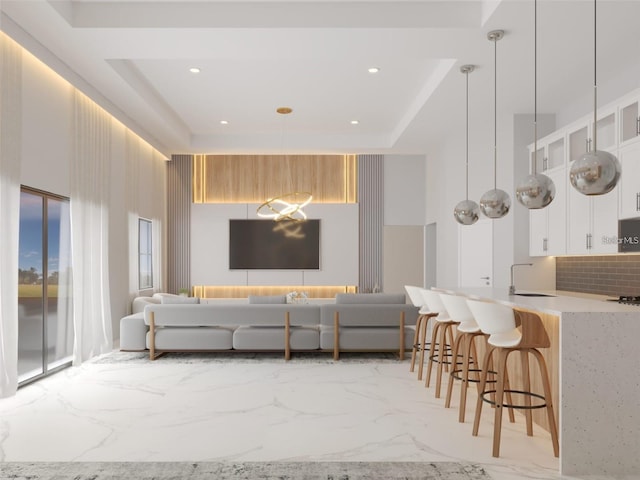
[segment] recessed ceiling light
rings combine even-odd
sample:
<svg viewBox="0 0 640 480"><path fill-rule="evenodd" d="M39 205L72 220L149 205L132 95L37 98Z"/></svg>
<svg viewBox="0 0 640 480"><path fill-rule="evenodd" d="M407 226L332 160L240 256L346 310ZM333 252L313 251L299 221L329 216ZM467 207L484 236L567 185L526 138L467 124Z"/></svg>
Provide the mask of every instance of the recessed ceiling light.
<svg viewBox="0 0 640 480"><path fill-rule="evenodd" d="M359 123L359 121L357 120L352 120L349 122L353 125L358 125Z"/></svg>
<svg viewBox="0 0 640 480"><path fill-rule="evenodd" d="M380 68L378 67L370 67L369 69L368 67L368 72L372 74L378 73L380 72Z"/></svg>
<svg viewBox="0 0 640 480"><path fill-rule="evenodd" d="M188 70L192 73L196 74L201 72L200 68L194 67L192 67Z"/></svg>
<svg viewBox="0 0 640 480"><path fill-rule="evenodd" d="M221 119L220 124L224 125L228 125L230 123L226 120L222 120Z"/></svg>

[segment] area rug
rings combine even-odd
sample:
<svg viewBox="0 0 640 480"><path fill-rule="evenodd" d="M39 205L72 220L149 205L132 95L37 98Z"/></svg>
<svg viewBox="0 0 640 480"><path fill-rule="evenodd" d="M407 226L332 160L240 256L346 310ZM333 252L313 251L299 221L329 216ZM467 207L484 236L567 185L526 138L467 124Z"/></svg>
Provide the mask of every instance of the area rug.
<svg viewBox="0 0 640 480"><path fill-rule="evenodd" d="M479 465L448 462L427 463L423 462L342 462L296 463L278 462L215 463L210 462L196 463L181 462L157 463L93 463L89 462L15 463L0 463L0 479L22 480L110 480L114 479L149 480L185 479L190 480L234 480L239 479L254 480L401 480L491 480L490 476Z"/></svg>
<svg viewBox="0 0 640 480"><path fill-rule="evenodd" d="M393 352L379 353L361 353L345 352L340 354L339 360L334 360L331 352L306 352L292 353L290 361L284 360L284 354L280 352L260 352L256 353L231 351L233 352L215 352L167 353L159 357L155 362L166 362L182 364L219 363L313 363L329 364L336 363L357 363L361 364L376 363L399 363L398 354ZM142 364L151 363L148 352L132 352L114 351L92 359L90 363L105 364L115 364L119 363L136 364ZM410 354L404 358L409 359Z"/></svg>

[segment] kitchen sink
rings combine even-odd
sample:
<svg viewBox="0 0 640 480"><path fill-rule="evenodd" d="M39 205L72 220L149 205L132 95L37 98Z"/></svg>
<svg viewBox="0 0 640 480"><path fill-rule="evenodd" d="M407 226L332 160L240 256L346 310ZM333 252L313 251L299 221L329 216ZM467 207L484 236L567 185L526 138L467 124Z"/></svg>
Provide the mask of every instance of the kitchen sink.
<svg viewBox="0 0 640 480"><path fill-rule="evenodd" d="M518 296L535 297L555 297L555 295L540 293L516 293L514 294Z"/></svg>

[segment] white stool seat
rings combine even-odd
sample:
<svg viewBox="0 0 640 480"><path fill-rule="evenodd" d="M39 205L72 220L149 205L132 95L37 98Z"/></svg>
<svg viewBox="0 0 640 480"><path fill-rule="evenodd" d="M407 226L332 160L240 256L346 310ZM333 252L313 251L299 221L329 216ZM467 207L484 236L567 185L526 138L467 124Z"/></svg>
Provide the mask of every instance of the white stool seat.
<svg viewBox="0 0 640 480"><path fill-rule="evenodd" d="M510 348L518 346L521 341L522 337L521 332L516 329L508 332L493 334L491 334L487 342L495 347Z"/></svg>

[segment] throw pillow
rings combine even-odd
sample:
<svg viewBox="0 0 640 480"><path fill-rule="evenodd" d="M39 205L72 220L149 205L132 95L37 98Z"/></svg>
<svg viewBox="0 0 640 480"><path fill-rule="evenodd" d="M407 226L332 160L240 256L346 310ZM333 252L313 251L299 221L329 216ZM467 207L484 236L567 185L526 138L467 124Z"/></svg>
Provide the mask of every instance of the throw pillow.
<svg viewBox="0 0 640 480"><path fill-rule="evenodd" d="M286 304L286 296L284 295L260 296L256 295L249 295L248 300L250 304Z"/></svg>
<svg viewBox="0 0 640 480"><path fill-rule="evenodd" d="M199 304L199 297L170 296L164 296L160 299L162 304Z"/></svg>

